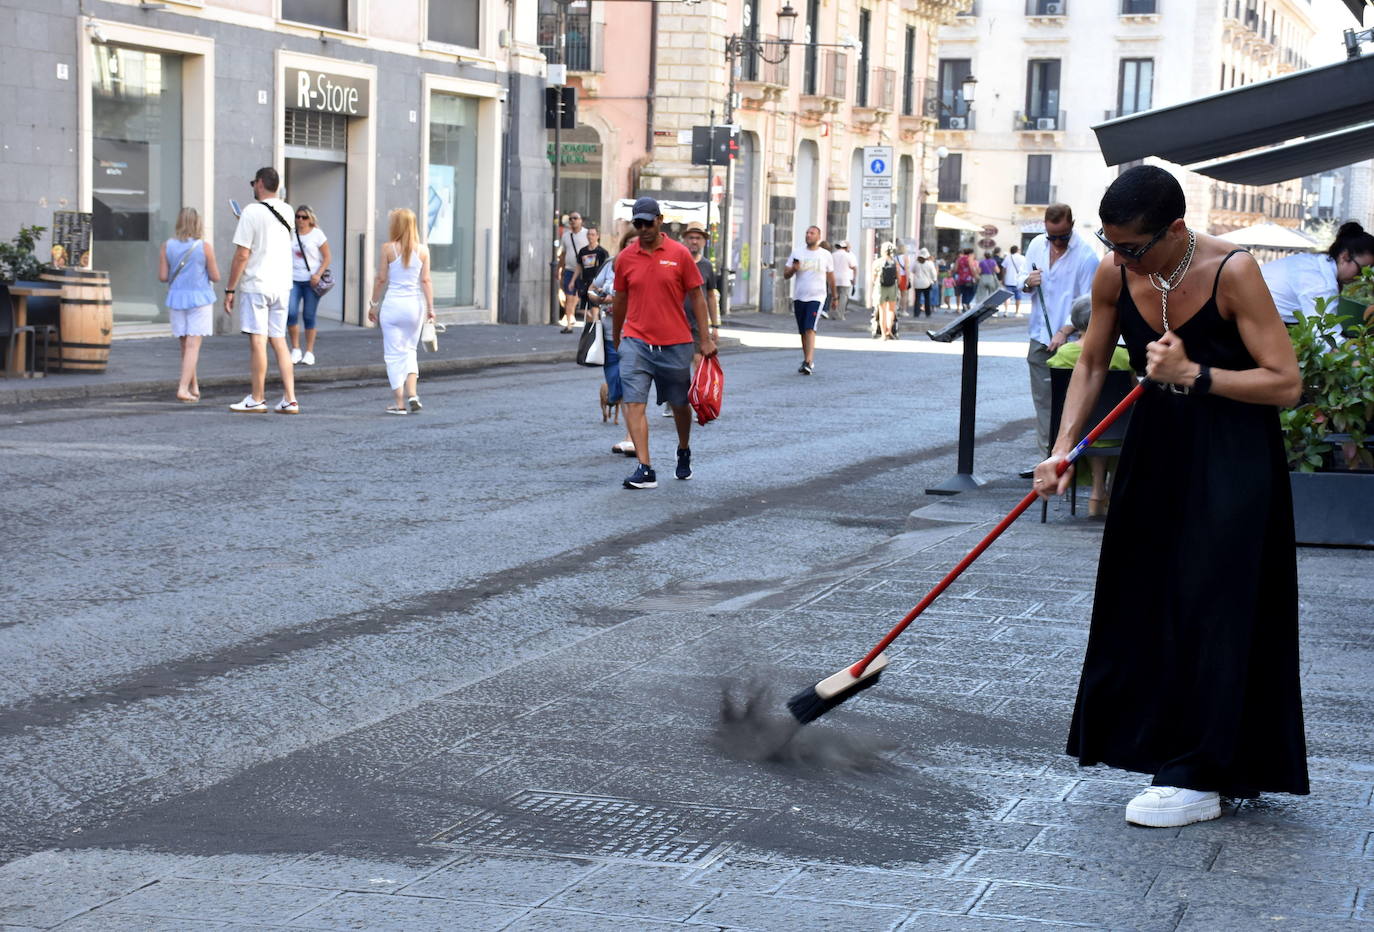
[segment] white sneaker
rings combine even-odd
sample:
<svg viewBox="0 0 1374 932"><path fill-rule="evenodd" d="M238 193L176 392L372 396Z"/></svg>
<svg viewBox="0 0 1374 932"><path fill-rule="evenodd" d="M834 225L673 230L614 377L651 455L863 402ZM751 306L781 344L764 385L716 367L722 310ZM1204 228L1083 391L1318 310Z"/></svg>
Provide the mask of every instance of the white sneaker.
<svg viewBox="0 0 1374 932"><path fill-rule="evenodd" d="M275 412L279 414L287 414L294 415L300 413L299 405L297 401L287 401L284 397L274 408Z"/></svg>
<svg viewBox="0 0 1374 932"><path fill-rule="evenodd" d="M309 366L313 366L316 361L314 352L307 351L302 356L300 361L305 365Z"/></svg>
<svg viewBox="0 0 1374 932"><path fill-rule="evenodd" d="M671 406L665 403L660 406L661 410L661 417L674 417Z"/></svg>
<svg viewBox="0 0 1374 932"><path fill-rule="evenodd" d="M241 413L268 413L269 409L268 405L266 401L255 401L250 393L241 401L237 403L229 405L230 412Z"/></svg>
<svg viewBox="0 0 1374 932"><path fill-rule="evenodd" d="M1149 786L1127 805L1125 818L1128 823L1149 827L1177 827L1218 818L1221 813L1220 800L1218 792L1207 792L1167 786Z"/></svg>
<svg viewBox="0 0 1374 932"><path fill-rule="evenodd" d="M635 456L635 448L633 442L629 441L620 441L612 446L611 451L614 454L621 454L627 456Z"/></svg>
<svg viewBox="0 0 1374 932"><path fill-rule="evenodd" d="M294 365L300 363L302 359L302 351L298 346L291 349L290 357L291 361Z"/></svg>

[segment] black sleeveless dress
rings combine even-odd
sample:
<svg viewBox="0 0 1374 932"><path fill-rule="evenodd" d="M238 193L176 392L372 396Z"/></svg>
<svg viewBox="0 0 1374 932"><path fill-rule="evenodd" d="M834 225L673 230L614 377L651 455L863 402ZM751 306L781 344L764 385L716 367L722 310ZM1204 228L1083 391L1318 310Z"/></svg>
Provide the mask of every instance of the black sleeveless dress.
<svg viewBox="0 0 1374 932"><path fill-rule="evenodd" d="M1246 798L1265 792L1309 793L1298 667L1298 596L1291 492L1277 409L1210 395L1177 395L1153 386L1135 404L1114 481L1103 539L1089 641L1066 750L1084 765L1101 763L1154 776L1154 783ZM1256 368L1234 323L1219 315L1215 284L1201 311L1175 329L1192 361L1231 371ZM1145 371L1146 344L1161 336L1139 315L1123 271L1117 318L1136 371Z"/></svg>

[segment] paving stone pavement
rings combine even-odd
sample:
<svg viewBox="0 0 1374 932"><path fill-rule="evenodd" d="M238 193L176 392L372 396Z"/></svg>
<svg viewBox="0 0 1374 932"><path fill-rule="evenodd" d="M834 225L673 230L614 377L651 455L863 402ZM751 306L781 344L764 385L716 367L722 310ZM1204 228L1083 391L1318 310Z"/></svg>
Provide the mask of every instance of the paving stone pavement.
<svg viewBox="0 0 1374 932"><path fill-rule="evenodd" d="M1087 628L1101 525L1054 509L1047 525L1028 515L990 549L892 649L893 665L879 685L795 736L772 761L733 757L713 724L721 685L770 684L772 705L862 652L1013 505L1025 483L1006 481L919 508L895 537L852 564L763 592L672 590L627 605L625 615L592 636L474 680L444 697L144 812L138 823L99 826L69 847L29 855L0 867L0 928L119 930L205 929L754 929L1032 930L1075 927L1153 930L1374 930L1374 740L1369 701L1374 679L1374 588L1365 551L1301 548L1302 658L1313 794L1229 803L1221 820L1176 830L1126 827L1121 808L1146 778L1106 768L1080 769L1061 752ZM262 826L256 847L228 828L245 822ZM329 825L334 840L316 842L309 825ZM323 783L312 776L331 767L349 776Z"/></svg>

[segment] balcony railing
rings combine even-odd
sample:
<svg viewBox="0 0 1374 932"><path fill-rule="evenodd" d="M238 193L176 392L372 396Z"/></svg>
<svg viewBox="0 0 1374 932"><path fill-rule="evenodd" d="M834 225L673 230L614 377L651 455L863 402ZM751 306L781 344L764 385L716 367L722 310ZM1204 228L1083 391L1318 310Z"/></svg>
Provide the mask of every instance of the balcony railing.
<svg viewBox="0 0 1374 932"><path fill-rule="evenodd" d="M967 183L953 184L943 184L938 185L937 200L942 203L966 203L968 187Z"/></svg>
<svg viewBox="0 0 1374 932"><path fill-rule="evenodd" d="M1065 127L1065 111L1061 111L1041 114L1028 114L1017 110L1014 114L1014 131L1022 132L1033 131L1063 131Z"/></svg>
<svg viewBox="0 0 1374 932"><path fill-rule="evenodd" d="M1025 11L1026 16L1067 16L1067 0L1026 0Z"/></svg>
<svg viewBox="0 0 1374 932"><path fill-rule="evenodd" d="M790 82L790 65L794 57L789 55L781 61L776 63L768 61L754 49L747 49L740 57L740 81L755 82L777 86L787 86ZM776 56L778 37L770 34L757 37L770 50L769 54Z"/></svg>
<svg viewBox="0 0 1374 932"><path fill-rule="evenodd" d="M1149 15L1158 13L1158 0L1120 0L1120 15Z"/></svg>
<svg viewBox="0 0 1374 932"><path fill-rule="evenodd" d="M1015 186L1014 203L1021 205L1048 205L1057 201L1057 186L1047 183L1033 183Z"/></svg>
<svg viewBox="0 0 1374 932"><path fill-rule="evenodd" d="M927 80L904 73L900 90L901 96L901 106L900 113L904 116L921 116L934 113L927 110Z"/></svg>
<svg viewBox="0 0 1374 932"><path fill-rule="evenodd" d="M868 101L868 106L879 110L893 111L895 107L896 73L894 69L882 67L872 69L869 88Z"/></svg>
<svg viewBox="0 0 1374 932"><path fill-rule="evenodd" d="M934 101L938 114L938 125L940 129L963 131L976 130L976 113L971 107L965 106L957 108L952 112L939 106L938 101Z"/></svg>
<svg viewBox="0 0 1374 932"><path fill-rule="evenodd" d="M827 49L823 50L819 91L822 96L842 100L847 96L847 53L841 50Z"/></svg>
<svg viewBox="0 0 1374 932"><path fill-rule="evenodd" d="M565 63L569 72L604 72L604 23L592 22L589 14L571 14L565 18L564 46L566 55ZM539 32L540 49L550 63L557 61L557 16L553 14L540 15Z"/></svg>

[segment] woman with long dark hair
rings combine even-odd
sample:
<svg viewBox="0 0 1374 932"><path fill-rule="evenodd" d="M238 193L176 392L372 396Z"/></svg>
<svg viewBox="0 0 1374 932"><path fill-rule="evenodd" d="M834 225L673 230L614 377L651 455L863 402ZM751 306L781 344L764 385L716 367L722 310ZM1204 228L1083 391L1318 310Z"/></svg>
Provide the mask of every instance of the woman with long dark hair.
<svg viewBox="0 0 1374 932"><path fill-rule="evenodd" d="M1277 408L1296 403L1302 386L1294 351L1254 259L1246 252L1186 226L1184 192L1170 173L1148 164L1127 170L1109 187L1101 202L1099 239L1108 250L1093 280L1091 316L1050 457L1035 468L1034 485L1043 497L1066 491L1074 469L1056 476L1056 467L1085 431L1119 335L1124 337L1133 368L1149 381L1135 405L1124 441L1104 531L1089 640L1066 748L1084 765L1100 763L1151 775L1153 781L1126 806L1126 821L1144 826L1176 826L1219 817L1221 796L1252 797L1264 792L1309 792L1298 669L1298 599L1292 501Z"/></svg>
<svg viewBox="0 0 1374 932"><path fill-rule="evenodd" d="M1266 263L1261 271L1281 318L1289 325L1296 323L1298 317L1314 313L1316 298L1335 299L1343 287L1358 276L1364 267L1374 264L1374 237L1357 222L1347 222L1340 227L1334 240L1324 253L1308 253L1292 255Z"/></svg>

